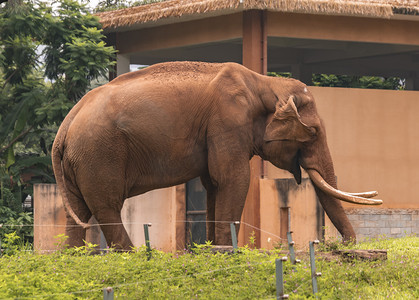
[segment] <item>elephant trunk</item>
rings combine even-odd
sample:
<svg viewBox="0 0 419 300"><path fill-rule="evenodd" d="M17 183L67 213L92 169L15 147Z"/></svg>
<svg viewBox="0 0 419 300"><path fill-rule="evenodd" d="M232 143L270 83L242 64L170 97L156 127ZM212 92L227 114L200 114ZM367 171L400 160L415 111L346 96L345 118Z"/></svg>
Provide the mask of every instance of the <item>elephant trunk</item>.
<svg viewBox="0 0 419 300"><path fill-rule="evenodd" d="M356 241L356 236L353 228L339 200L345 201L358 204L371 205L377 205L383 202L377 199L368 199L377 195L377 192L353 193L348 193L338 190L336 180L333 164L327 144L324 139L319 139L312 147L308 147L302 155L302 159L303 165L314 184L317 196L323 208L331 221L343 237L343 242ZM323 147L319 147L320 140L324 142Z"/></svg>
<svg viewBox="0 0 419 300"><path fill-rule="evenodd" d="M329 194L325 192L312 180L314 183L316 193L321 204L326 213L333 224L342 236L344 242L356 241L356 235L354 230L344 210L340 201L333 197ZM334 171L329 172L325 173L325 181L331 186L336 188L336 181ZM311 177L310 173L312 169L308 169L309 176Z"/></svg>

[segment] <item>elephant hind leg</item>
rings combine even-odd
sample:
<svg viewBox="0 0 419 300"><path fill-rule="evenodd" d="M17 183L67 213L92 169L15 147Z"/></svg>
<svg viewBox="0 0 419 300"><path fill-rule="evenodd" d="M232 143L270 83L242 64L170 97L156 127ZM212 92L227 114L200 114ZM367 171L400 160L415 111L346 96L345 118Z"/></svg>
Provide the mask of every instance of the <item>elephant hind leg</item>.
<svg viewBox="0 0 419 300"><path fill-rule="evenodd" d="M102 208L94 214L98 222L107 242L108 246L120 250L132 250L133 245L124 226L122 222L120 210L118 210L111 208Z"/></svg>
<svg viewBox="0 0 419 300"><path fill-rule="evenodd" d="M68 238L66 242L68 246L73 247L79 247L84 245L84 241L86 237L86 230L76 223L72 217L68 214L66 214L66 228L65 233ZM68 200L73 210L80 219L83 222L87 223L92 216L91 212L82 198L78 196L71 192L68 192Z"/></svg>
<svg viewBox="0 0 419 300"><path fill-rule="evenodd" d="M201 181L207 192L206 207L207 205L206 218L206 237L207 241L215 242L215 198L216 188L212 183L209 174L205 174L207 175L201 176Z"/></svg>

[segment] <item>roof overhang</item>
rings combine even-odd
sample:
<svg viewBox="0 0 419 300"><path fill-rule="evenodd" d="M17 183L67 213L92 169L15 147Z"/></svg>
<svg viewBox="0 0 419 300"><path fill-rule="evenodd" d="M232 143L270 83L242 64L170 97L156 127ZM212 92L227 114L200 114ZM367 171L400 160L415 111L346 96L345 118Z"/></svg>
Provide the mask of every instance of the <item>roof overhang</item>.
<svg viewBox="0 0 419 300"><path fill-rule="evenodd" d="M230 14L252 9L285 12L324 15L333 15L378 18L407 18L411 20L419 20L419 3L415 0L311 0L278 0L274 1L260 0L170 0L118 10L99 13L97 14L103 26L104 32L118 32L177 23Z"/></svg>

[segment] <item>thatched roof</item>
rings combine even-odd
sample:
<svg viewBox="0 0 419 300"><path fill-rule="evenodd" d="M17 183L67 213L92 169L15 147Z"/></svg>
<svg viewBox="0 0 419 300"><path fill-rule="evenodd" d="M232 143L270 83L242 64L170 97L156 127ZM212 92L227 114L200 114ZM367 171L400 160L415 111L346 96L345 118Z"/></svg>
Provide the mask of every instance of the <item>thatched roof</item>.
<svg viewBox="0 0 419 300"><path fill-rule="evenodd" d="M396 14L402 14L419 15L419 0L170 0L113 11L104 12L98 14L104 29L112 30L118 28L158 21L163 19L172 18L177 18L194 15L211 14L217 13L222 14L253 9L260 9L274 11L316 14L362 16L369 17L388 18Z"/></svg>

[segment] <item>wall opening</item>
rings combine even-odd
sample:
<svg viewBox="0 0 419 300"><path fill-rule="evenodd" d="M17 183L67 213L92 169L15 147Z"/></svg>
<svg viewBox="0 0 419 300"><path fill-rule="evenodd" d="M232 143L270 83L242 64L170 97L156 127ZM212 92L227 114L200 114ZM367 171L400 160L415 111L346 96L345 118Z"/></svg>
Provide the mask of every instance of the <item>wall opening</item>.
<svg viewBox="0 0 419 300"><path fill-rule="evenodd" d="M186 243L192 245L193 243L200 244L205 243L206 239L206 191L201 182L199 178L195 178L186 183L186 218L187 222L185 228L186 226Z"/></svg>
<svg viewBox="0 0 419 300"><path fill-rule="evenodd" d="M280 210L280 238L284 240L287 240L287 232L289 231L290 225L289 227L290 221L290 214L289 207L281 207Z"/></svg>

